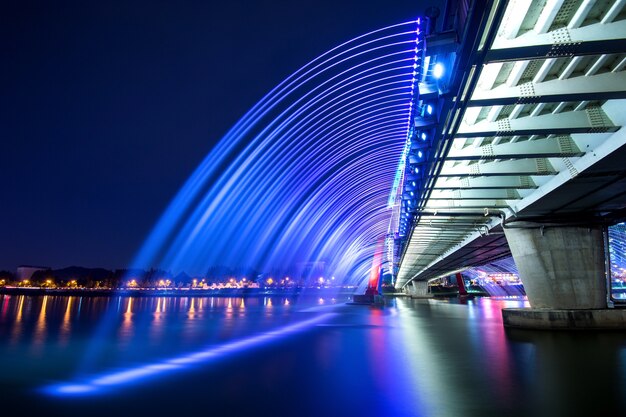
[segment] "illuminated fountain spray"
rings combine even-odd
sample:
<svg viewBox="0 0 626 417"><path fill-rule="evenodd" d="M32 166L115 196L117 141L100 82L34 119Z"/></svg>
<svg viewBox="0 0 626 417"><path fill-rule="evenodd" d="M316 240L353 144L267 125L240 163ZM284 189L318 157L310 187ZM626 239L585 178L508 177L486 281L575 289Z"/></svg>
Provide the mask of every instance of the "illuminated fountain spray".
<svg viewBox="0 0 626 417"><path fill-rule="evenodd" d="M325 53L300 69L271 91L239 120L202 162L175 197L156 225L133 263L133 267L158 266L165 269L203 274L212 265L247 265L261 271L285 269L302 262L324 262L328 271L341 280L366 281L378 241L383 238L387 247L385 265L388 270L393 259L393 237L399 223L399 201L403 186L404 166L410 144L414 91L420 66L420 19L377 30L351 40Z"/></svg>
<svg viewBox="0 0 626 417"><path fill-rule="evenodd" d="M166 270L203 274L213 265L249 266L261 271L287 269L300 263L323 262L327 271L344 283L368 285L368 277L379 279L381 269L393 270L393 240L398 231L406 160L411 142L415 92L421 64L421 23L419 19L379 29L353 39L327 52L301 68L271 91L240 119L205 158L171 202L144 243L131 267L157 266ZM108 331L115 325L116 312L110 309L88 347L76 381L45 387L44 391L56 395L94 394L205 363L297 333L330 319L334 313L327 312L246 338L208 346L200 350L107 374L92 374L95 357L99 357Z"/></svg>

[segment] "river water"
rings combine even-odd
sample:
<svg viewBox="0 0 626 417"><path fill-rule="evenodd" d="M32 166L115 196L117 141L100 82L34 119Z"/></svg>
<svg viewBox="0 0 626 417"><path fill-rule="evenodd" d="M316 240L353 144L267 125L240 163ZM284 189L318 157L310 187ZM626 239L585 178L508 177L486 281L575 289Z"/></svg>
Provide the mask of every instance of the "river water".
<svg viewBox="0 0 626 417"><path fill-rule="evenodd" d="M386 307L346 306L344 297L300 297L217 298L12 296L0 295L0 415L171 416L199 415L216 416L573 416L626 415L626 334L622 332L541 332L503 329L500 309L528 305L522 298L478 298L464 302L454 299L431 300L391 299Z"/></svg>

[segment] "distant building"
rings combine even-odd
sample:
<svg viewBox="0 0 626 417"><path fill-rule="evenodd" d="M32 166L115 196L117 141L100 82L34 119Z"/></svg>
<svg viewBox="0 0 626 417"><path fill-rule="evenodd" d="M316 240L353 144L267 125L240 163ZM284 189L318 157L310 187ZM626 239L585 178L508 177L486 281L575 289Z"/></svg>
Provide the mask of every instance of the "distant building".
<svg viewBox="0 0 626 417"><path fill-rule="evenodd" d="M34 266L26 265L21 265L17 267L16 274L16 280L21 281L26 280L30 280L35 272L40 271L46 271L52 269L49 267Z"/></svg>

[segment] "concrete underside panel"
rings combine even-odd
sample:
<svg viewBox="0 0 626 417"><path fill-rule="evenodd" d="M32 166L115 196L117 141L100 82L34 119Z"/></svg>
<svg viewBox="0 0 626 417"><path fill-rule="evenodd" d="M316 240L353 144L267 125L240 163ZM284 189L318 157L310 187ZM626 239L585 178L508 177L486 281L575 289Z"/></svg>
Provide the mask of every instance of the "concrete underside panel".
<svg viewBox="0 0 626 417"><path fill-rule="evenodd" d="M535 228L506 228L505 234L532 308L569 309L601 309L607 307L603 232L601 228L563 227L547 227L543 229Z"/></svg>

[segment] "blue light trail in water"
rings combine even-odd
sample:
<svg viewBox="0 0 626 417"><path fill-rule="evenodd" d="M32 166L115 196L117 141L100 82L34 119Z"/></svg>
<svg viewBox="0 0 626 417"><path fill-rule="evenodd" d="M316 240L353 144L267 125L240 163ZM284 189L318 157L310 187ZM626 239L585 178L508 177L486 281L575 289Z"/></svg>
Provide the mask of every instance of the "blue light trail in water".
<svg viewBox="0 0 626 417"><path fill-rule="evenodd" d="M73 396L102 394L151 379L187 369L191 366L206 364L232 354L238 353L264 345L306 330L331 319L336 313L325 313L308 319L257 335L215 346L211 346L203 350L156 362L106 374L98 375L88 379L75 382L52 385L41 388L44 393L55 396Z"/></svg>
<svg viewBox="0 0 626 417"><path fill-rule="evenodd" d="M342 280L354 283L367 279L377 240L389 235L393 211L387 203L403 184L395 180L399 160L404 161L408 143L418 62L416 48L419 43L419 21L414 20L374 31L345 42L302 67L257 103L222 139L195 171L163 214L136 257L132 267L156 266L176 272L183 270L193 274L204 274L211 265L250 266L262 271L274 270L293 271L294 266L311 262L324 262L327 271Z"/></svg>

